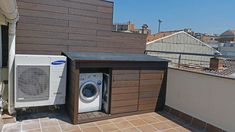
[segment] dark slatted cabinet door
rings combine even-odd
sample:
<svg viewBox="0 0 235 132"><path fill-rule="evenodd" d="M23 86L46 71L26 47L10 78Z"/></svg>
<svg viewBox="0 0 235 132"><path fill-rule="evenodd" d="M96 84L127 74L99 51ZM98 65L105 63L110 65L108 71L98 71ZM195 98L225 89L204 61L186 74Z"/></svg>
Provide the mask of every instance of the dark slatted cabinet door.
<svg viewBox="0 0 235 132"><path fill-rule="evenodd" d="M140 84L139 99L139 103L138 110L141 111L155 111L156 106L162 82L164 73L164 71L152 70L141 70L140 73Z"/></svg>
<svg viewBox="0 0 235 132"><path fill-rule="evenodd" d="M112 73L112 83L111 102L111 114L119 114L123 113L134 112L138 110L138 98L139 92L138 94L139 86L139 70L113 70Z"/></svg>

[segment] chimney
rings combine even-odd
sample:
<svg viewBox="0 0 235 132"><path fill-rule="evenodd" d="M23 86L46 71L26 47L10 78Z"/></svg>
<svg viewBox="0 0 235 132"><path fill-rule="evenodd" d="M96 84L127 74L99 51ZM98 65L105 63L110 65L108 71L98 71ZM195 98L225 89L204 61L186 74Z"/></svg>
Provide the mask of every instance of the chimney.
<svg viewBox="0 0 235 132"><path fill-rule="evenodd" d="M142 34L146 34L145 31L147 31L148 27L148 25L147 24L143 24L142 29Z"/></svg>
<svg viewBox="0 0 235 132"><path fill-rule="evenodd" d="M128 23L128 31L134 31L135 29L135 25L130 22L132 21L128 21L127 25Z"/></svg>
<svg viewBox="0 0 235 132"><path fill-rule="evenodd" d="M210 61L210 69L215 70L222 70L224 65L224 59L217 57L213 57L215 58L211 58Z"/></svg>

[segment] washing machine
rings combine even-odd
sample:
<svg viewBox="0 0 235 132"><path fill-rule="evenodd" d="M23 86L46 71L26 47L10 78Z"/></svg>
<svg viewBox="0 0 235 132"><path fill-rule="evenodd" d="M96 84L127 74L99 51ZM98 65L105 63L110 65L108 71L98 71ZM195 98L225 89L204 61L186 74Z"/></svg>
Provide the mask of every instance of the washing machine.
<svg viewBox="0 0 235 132"><path fill-rule="evenodd" d="M103 77L103 73L81 73L80 76L80 87L78 103L79 102L78 108L78 112L81 113L88 112L97 111L101 110L102 104L102 93Z"/></svg>

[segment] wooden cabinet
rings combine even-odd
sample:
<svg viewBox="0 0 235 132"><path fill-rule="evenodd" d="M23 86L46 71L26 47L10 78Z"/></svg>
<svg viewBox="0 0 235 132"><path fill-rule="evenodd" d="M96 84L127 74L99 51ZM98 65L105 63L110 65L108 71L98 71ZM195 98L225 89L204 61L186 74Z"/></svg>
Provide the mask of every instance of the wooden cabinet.
<svg viewBox="0 0 235 132"><path fill-rule="evenodd" d="M111 94L111 114L116 114L130 112L134 112L138 110L138 100L139 92L138 94L139 88L139 70L113 70L112 73Z"/></svg>
<svg viewBox="0 0 235 132"><path fill-rule="evenodd" d="M139 95L139 99L138 110L141 111L155 111L156 106L160 90L163 78L164 73L163 71L153 70L140 70L140 84Z"/></svg>
<svg viewBox="0 0 235 132"><path fill-rule="evenodd" d="M67 100L66 99L67 110L72 120L73 124L90 122L91 121L95 121L113 118L147 112L152 112L156 111L155 108L158 108L158 110L162 110L164 108L158 106L164 106L165 101L166 81L166 76L168 64L168 61L155 57L150 56L143 54L127 54L119 53L97 52L66 52L62 54L68 57L68 67L67 90L66 94ZM81 73L104 73L108 75L109 84L107 95L106 93L104 97L103 108L108 112L104 112L104 110L84 113L78 113L79 88L79 84L80 80L79 75Z"/></svg>
<svg viewBox="0 0 235 132"><path fill-rule="evenodd" d="M164 73L163 71L155 70L112 70L112 81L111 88L112 86L111 99L111 114L118 114L130 112L145 111L155 111L156 106L158 97L160 90Z"/></svg>

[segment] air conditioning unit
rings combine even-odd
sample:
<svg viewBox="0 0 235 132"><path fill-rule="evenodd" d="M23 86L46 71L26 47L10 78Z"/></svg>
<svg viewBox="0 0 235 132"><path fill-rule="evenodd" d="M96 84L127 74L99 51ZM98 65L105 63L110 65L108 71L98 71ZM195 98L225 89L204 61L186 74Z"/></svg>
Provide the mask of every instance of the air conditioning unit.
<svg viewBox="0 0 235 132"><path fill-rule="evenodd" d="M54 105L65 104L66 86L66 72L67 68L66 63L66 57L62 56L58 56L36 55L21 55L17 54L19 55L15 55L15 67L14 71L15 73L14 98L15 104L15 108L33 107L42 106L47 106Z"/></svg>

